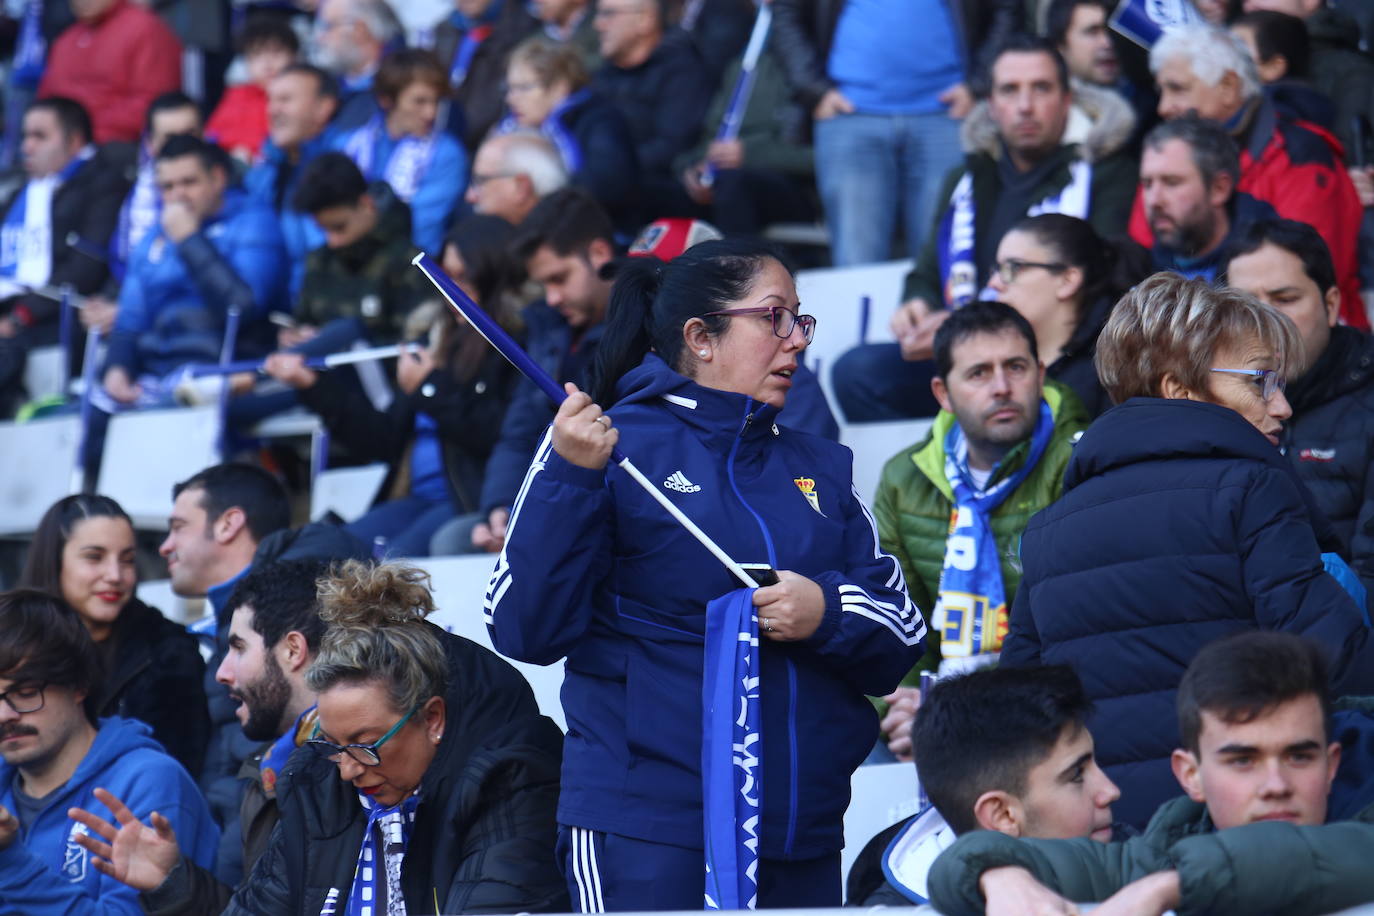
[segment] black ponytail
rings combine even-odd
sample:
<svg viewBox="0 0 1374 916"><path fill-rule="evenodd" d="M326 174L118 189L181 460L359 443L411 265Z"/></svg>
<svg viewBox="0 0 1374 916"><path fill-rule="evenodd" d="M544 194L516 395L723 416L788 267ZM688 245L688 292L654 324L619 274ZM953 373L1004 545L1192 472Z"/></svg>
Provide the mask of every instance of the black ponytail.
<svg viewBox="0 0 1374 916"><path fill-rule="evenodd" d="M624 374L638 365L650 351L656 352L672 369L690 376L695 357L684 352L683 327L692 318L702 318L710 335L721 335L728 325L727 317L703 317L747 296L764 264L770 260L783 263L776 250L764 243L740 239L722 239L699 243L666 264L653 258L629 258L619 269L611 295L605 331L598 346L592 373L591 394L596 402L607 408L615 401L615 385Z"/></svg>
<svg viewBox="0 0 1374 916"><path fill-rule="evenodd" d="M651 330L653 304L660 289L664 263L652 256L639 258L626 258L617 267L615 281L611 292L605 324L592 367L589 393L597 404L608 406L613 403L615 386L621 376L639 364L652 347Z"/></svg>

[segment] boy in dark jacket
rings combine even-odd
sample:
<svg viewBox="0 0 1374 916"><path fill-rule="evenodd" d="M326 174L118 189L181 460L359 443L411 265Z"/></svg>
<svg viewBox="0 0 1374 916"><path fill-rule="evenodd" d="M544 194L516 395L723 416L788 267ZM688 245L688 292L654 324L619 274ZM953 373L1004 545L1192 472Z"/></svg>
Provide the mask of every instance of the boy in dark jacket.
<svg viewBox="0 0 1374 916"><path fill-rule="evenodd" d="M1330 251L1314 227L1291 220L1273 220L1256 223L1237 238L1223 267L1229 285L1245 290L1292 319L1303 339L1306 367L1290 383L1285 393L1294 412L1284 429L1282 447L1319 508L1331 523L1343 553L1367 587L1374 587L1374 482L1369 477L1368 458L1374 451L1374 344L1369 335L1339 324L1342 300Z"/></svg>
<svg viewBox="0 0 1374 916"><path fill-rule="evenodd" d="M1178 716L1184 746L1173 751L1173 772L1188 795L1161 806L1143 836L1103 847L1080 840L1012 840L988 831L963 836L935 862L930 878L933 903L948 916L979 913L1007 900L1057 902L1073 911L1071 901L1106 901L1097 913L1163 914L1282 912L1286 914L1328 913L1374 900L1374 874L1368 869L1367 854L1374 837L1374 784L1368 772L1337 773L1344 747L1357 750L1367 744L1374 721L1364 713L1333 714L1326 659L1319 646L1293 634L1250 631L1220 640L1203 649L1189 666L1178 691Z"/></svg>
<svg viewBox="0 0 1374 916"><path fill-rule="evenodd" d="M976 830L992 830L1011 837L1067 838L1086 837L1106 844L1113 836L1110 806L1121 793L1094 761L1092 737L1085 724L1092 707L1076 675L1066 665L1025 668L992 668L944 679L931 690L916 719L916 759L921 788L930 805L916 815L874 837L851 871L847 887L850 906L929 904L927 878L932 862L961 835Z"/></svg>

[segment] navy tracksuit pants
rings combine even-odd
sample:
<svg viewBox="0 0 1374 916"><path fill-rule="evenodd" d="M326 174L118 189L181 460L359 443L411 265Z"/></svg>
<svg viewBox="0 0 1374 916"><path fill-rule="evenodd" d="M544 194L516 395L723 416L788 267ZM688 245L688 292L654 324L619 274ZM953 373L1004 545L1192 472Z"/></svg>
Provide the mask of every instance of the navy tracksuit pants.
<svg viewBox="0 0 1374 916"><path fill-rule="evenodd" d="M556 852L569 887L574 912L589 913L668 910L702 910L704 905L705 871L703 851L560 825ZM759 866L758 908L839 907L841 903L840 853L815 859L798 861L761 859Z"/></svg>

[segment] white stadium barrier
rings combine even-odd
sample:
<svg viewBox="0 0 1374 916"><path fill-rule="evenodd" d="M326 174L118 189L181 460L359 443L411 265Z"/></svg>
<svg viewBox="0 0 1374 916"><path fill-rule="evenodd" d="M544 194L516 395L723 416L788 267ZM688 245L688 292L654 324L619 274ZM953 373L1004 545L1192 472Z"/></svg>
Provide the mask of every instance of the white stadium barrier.
<svg viewBox="0 0 1374 916"><path fill-rule="evenodd" d="M118 501L140 530L164 530L172 502L172 486L211 465L219 463L219 413L217 405L125 412L110 417L97 491Z"/></svg>
<svg viewBox="0 0 1374 916"><path fill-rule="evenodd" d="M38 419L23 423L0 423L0 454L3 458L3 471L0 475L0 537L32 533L51 504L77 490L77 454L80 447L81 425L79 416L68 415Z"/></svg>

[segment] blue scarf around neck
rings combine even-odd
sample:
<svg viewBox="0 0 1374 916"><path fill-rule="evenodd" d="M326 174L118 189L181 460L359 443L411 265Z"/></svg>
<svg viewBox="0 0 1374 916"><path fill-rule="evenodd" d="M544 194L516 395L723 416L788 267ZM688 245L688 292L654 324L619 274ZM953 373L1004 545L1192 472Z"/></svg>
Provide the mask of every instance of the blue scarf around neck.
<svg viewBox="0 0 1374 916"><path fill-rule="evenodd" d="M947 659L969 659L998 653L1007 630L1008 612L998 549L990 521L991 514L1027 479L1042 457L1054 432L1054 416L1048 403L1041 398L1038 419L1030 438L1029 452L1022 466L983 491L974 484L967 460L968 443L957 421L950 429L945 440L945 474L954 494L954 503L934 619L941 635L941 655ZM988 480L998 472L995 466Z"/></svg>

